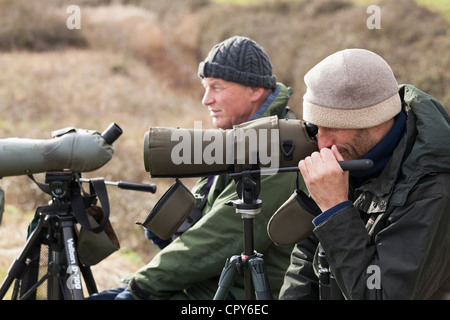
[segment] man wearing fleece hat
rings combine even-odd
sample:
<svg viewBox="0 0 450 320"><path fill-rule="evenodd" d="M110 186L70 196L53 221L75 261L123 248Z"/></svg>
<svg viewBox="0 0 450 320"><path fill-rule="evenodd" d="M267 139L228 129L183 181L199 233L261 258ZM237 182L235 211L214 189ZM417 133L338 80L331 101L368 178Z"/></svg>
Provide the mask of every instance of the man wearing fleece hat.
<svg viewBox="0 0 450 320"><path fill-rule="evenodd" d="M384 59L371 51L360 49L350 49L334 53L313 67L304 77L307 88L303 103L304 120L316 125L318 129L317 138L320 151L299 162L299 168L312 198L317 205L313 234L295 246L280 294L280 299L315 299L322 298L341 299L450 299L450 167L450 118L445 108L432 97L410 85L398 85L391 69ZM337 160L373 159L374 165L372 169L356 172L342 172Z"/></svg>

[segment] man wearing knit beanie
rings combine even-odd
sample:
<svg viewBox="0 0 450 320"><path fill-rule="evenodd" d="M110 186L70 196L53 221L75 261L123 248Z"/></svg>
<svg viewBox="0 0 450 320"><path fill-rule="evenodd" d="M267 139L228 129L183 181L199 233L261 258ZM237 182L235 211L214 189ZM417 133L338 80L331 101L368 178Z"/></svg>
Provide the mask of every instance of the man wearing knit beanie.
<svg viewBox="0 0 450 320"><path fill-rule="evenodd" d="M298 243L292 253L291 260L280 295L282 299L450 299L450 249L449 245L450 223L450 146L447 139L450 135L450 118L445 108L434 98L410 85L398 85L391 68L379 55L364 49L349 49L334 53L313 67L304 77L307 88L303 103L304 119L318 127L317 140L320 151L299 162L299 167L311 197L318 207L310 212L315 215L313 235ZM373 169L357 172L342 172L337 160L373 159ZM317 270L321 270L320 282Z"/></svg>
<svg viewBox="0 0 450 320"><path fill-rule="evenodd" d="M228 200L233 200L237 198L235 182L228 174L200 179L191 191L197 198L197 209L192 212L188 222L196 223L179 236L164 242L148 231L147 236L162 249L148 264L132 275L128 286L110 290L92 298L113 299L212 299L218 288L219 278L226 259L242 252L243 239L241 215L235 213L235 208L226 204ZM276 81L268 55L258 43L246 37L234 36L214 46L205 59L199 65L198 74L205 89L202 104L209 110L215 128L227 129L249 120L276 115L281 118L289 116L287 105L292 89ZM277 247L270 239L266 230L267 223L275 210L285 202L294 191L297 184L297 173L284 173L261 176L261 190L258 197L265 203L253 224L253 234L256 250L264 256L266 271L274 299L278 296L288 264L292 247ZM243 279L240 275L230 290L228 298L244 299L245 295Z"/></svg>
<svg viewBox="0 0 450 320"><path fill-rule="evenodd" d="M208 108L215 127L229 130L234 125L261 117L263 115L280 115L283 111L279 107L267 114L270 103L277 96L290 96L292 90L276 82L276 77L272 75L272 66L268 56L261 46L249 38L240 36L234 36L214 46L204 61L199 64L198 73L205 88L205 93L202 102Z"/></svg>
<svg viewBox="0 0 450 320"><path fill-rule="evenodd" d="M269 58L261 46L249 38L240 36L234 36L214 46L204 61L199 64L198 74L200 78L210 77L215 78L219 78L228 81L239 83L246 86L267 88L273 90L276 86L276 78L272 74L272 66Z"/></svg>

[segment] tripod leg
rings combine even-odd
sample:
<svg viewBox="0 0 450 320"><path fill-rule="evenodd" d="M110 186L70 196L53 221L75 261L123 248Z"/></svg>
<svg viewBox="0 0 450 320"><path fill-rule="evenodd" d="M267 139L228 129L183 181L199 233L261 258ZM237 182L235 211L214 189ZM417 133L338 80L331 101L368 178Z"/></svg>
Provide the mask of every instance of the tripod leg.
<svg viewBox="0 0 450 320"><path fill-rule="evenodd" d="M241 257L236 255L231 258L232 259L227 259L219 280L218 288L214 297L214 300L225 300L226 297L237 276L238 270L241 264Z"/></svg>
<svg viewBox="0 0 450 320"><path fill-rule="evenodd" d="M97 288L96 283L91 270L90 267L85 266L81 264L80 265L81 270L89 295L91 295L95 293L98 293L98 289Z"/></svg>
<svg viewBox="0 0 450 320"><path fill-rule="evenodd" d="M43 223L42 218L37 226L28 239L20 255L14 262L9 269L6 277L0 287L0 299L3 299L8 290L15 279L19 279L27 265L26 261L33 249L35 249L36 245L40 239Z"/></svg>
<svg viewBox="0 0 450 320"><path fill-rule="evenodd" d="M272 300L273 298L268 277L266 271L262 254L257 253L253 256L249 257L248 262L248 267L251 271L252 278L256 296L257 300Z"/></svg>
<svg viewBox="0 0 450 320"><path fill-rule="evenodd" d="M74 236L74 222L71 218L67 220L62 222L62 228L63 238L67 262L68 264L67 269L67 273L68 277L65 283L67 289L69 290L70 298L74 300L83 300L84 298L82 289L81 274L81 270L79 265L77 253L76 248L76 242ZM64 283L61 284L64 286Z"/></svg>
<svg viewBox="0 0 450 320"><path fill-rule="evenodd" d="M250 215L250 216L243 214L244 238L244 259L246 259L254 254L254 245L253 224L253 219L254 217ZM255 298L254 290L254 286L252 282L252 278L251 271L247 268L245 268L244 273L244 277L245 299L248 300L254 300Z"/></svg>

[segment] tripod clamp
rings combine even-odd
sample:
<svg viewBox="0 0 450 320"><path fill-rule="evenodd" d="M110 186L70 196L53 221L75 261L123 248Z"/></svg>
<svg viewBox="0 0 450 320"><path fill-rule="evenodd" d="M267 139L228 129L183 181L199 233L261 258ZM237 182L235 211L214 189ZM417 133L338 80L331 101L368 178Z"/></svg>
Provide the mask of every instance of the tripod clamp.
<svg viewBox="0 0 450 320"><path fill-rule="evenodd" d="M258 300L269 300L273 298L270 287L264 264L263 255L254 250L253 231L253 220L256 215L260 213L262 205L262 200L258 199L260 188L260 174L250 171L244 171L229 175L234 179L236 183L236 190L240 199L232 201L228 201L226 204L234 207L237 213L241 214L244 226L244 252L240 255L236 255L226 260L225 265L219 280L219 286L213 300L221 300L225 299L238 274L244 273L245 298L248 300L255 298L255 293Z"/></svg>

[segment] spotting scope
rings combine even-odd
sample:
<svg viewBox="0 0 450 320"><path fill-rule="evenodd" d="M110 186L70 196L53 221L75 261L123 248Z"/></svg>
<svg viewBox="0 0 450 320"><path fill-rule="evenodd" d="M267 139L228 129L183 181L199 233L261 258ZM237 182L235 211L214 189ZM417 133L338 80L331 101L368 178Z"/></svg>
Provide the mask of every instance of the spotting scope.
<svg viewBox="0 0 450 320"><path fill-rule="evenodd" d="M93 171L101 167L109 161L113 154L114 150L111 144L122 134L122 130L116 123L111 123L109 127L101 134L95 130L78 129L71 127L66 128L52 132L52 139L40 139L12 138L0 139L0 177L24 175L29 175L42 172L68 170L75 172L88 172Z"/></svg>

